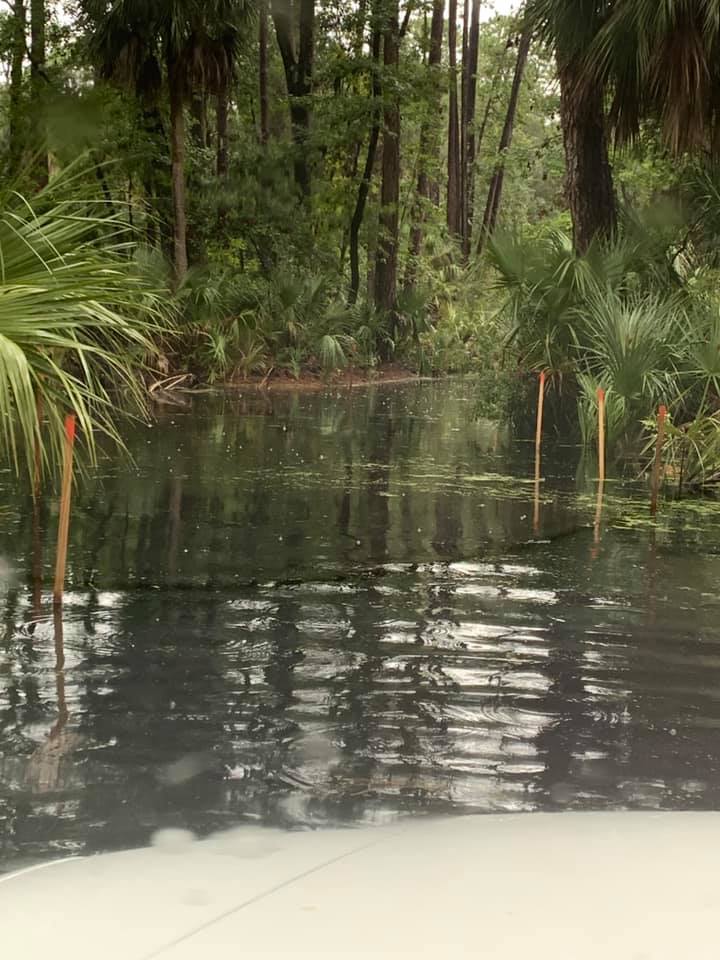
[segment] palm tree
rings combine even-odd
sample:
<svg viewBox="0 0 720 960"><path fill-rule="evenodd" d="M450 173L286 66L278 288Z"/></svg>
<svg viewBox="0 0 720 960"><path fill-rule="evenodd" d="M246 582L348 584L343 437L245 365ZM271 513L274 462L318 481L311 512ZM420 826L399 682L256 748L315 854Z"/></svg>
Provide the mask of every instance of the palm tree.
<svg viewBox="0 0 720 960"><path fill-rule="evenodd" d="M189 61L190 83L201 87L204 93L214 94L216 101L216 132L217 136L216 171L219 177L227 177L229 166L228 130L230 96L242 27L247 21L254 8L250 0L213 0L203 6L202 20L195 21L188 51Z"/></svg>
<svg viewBox="0 0 720 960"><path fill-rule="evenodd" d="M526 23L519 40L517 56L511 90L503 129L498 150L498 158L493 176L492 176L488 193L482 227L478 241L478 252L482 251L486 238L494 232L500 208L504 182L506 155L512 143L516 115L521 87L528 59L532 37L531 31Z"/></svg>
<svg viewBox="0 0 720 960"><path fill-rule="evenodd" d="M595 238L606 239L612 236L616 226L616 209L606 130L605 89L601 76L588 68L588 54L603 29L613 8L613 0L529 0L526 12L528 22L555 51L561 92L561 118L566 160L566 191L573 222L573 236L576 250L581 253L587 250Z"/></svg>
<svg viewBox="0 0 720 960"><path fill-rule="evenodd" d="M65 412L76 412L86 454L93 460L97 433L119 441L115 418L120 394L127 409L142 410L144 391L139 372L155 349L152 340L167 323L168 314L161 289L133 256L133 238L128 227L106 201L82 199L92 180L83 166L77 164L58 175L29 202L13 193L0 198L0 451L17 469L23 463L33 471L36 446L46 467L59 459ZM37 416L39 406L45 419L41 430Z"/></svg>
<svg viewBox="0 0 720 960"><path fill-rule="evenodd" d="M652 116L660 120L666 142L675 154L690 150L719 152L718 123L720 116L720 0L678 0L660 3L655 0L616 0L590 49L589 66L593 74L610 82L613 94L610 119L618 141L622 143L635 138L643 118Z"/></svg>
<svg viewBox="0 0 720 960"><path fill-rule="evenodd" d="M185 129L184 106L194 86L211 87L218 91L218 172L222 174L227 167L227 92L232 71L240 21L247 9L246 0L115 0L108 12L104 0L84 0L83 8L91 26L92 44L101 62L105 76L130 83L141 101L155 98L166 80L170 112L170 138L174 260L177 283L186 277L188 265L186 216Z"/></svg>

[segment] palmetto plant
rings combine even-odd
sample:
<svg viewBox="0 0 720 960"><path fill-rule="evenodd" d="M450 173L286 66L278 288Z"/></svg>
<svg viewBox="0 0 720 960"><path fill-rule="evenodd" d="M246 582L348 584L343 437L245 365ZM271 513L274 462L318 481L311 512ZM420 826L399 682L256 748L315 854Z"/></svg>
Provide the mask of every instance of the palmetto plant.
<svg viewBox="0 0 720 960"><path fill-rule="evenodd" d="M642 420L661 403L678 410L682 400L682 369L686 358L687 343L682 305L670 299L664 299L652 293L633 293L625 297L616 291L599 289L592 292L578 312L575 327L578 379L580 388L579 411L584 436L588 439L595 436L597 420L595 402L597 387L605 388L607 399L607 433L610 444L639 434Z"/></svg>
<svg viewBox="0 0 720 960"><path fill-rule="evenodd" d="M46 466L53 464L59 455L65 413L76 412L85 454L94 459L98 434L120 441L115 419L119 405L136 412L143 409L144 387L139 375L168 319L167 298L133 258L133 239L128 228L105 203L76 199L73 188L80 178L76 168L59 177L29 202L14 194L0 196L0 444L3 455L18 468L24 463L32 470L36 448Z"/></svg>
<svg viewBox="0 0 720 960"><path fill-rule="evenodd" d="M505 312L510 324L510 340L519 347L521 364L528 369L566 372L575 368L577 359L574 348L577 340L574 328L578 317L578 308L598 289L611 289L623 282L627 274L617 250L607 251L592 245L585 256L576 255L571 237L559 231L554 231L541 241L529 244L517 236L497 233L489 244L489 259L496 272L496 286L506 294Z"/></svg>
<svg viewBox="0 0 720 960"><path fill-rule="evenodd" d="M653 404L674 400L678 378L687 346L682 320L682 311L676 303L653 294L633 294L625 298L610 290L591 292L578 318L575 328L580 362L604 385L608 386L630 406L635 403L647 404L651 409Z"/></svg>
<svg viewBox="0 0 720 960"><path fill-rule="evenodd" d="M262 299L261 288L245 274L230 270L207 267L193 267L175 296L181 315L182 344L210 383L230 377L237 373L244 375L261 372L265 367L268 352L267 345L260 321Z"/></svg>
<svg viewBox="0 0 720 960"><path fill-rule="evenodd" d="M575 253L569 237L557 233L531 245L509 236L493 238L489 255L497 273L497 285L506 292L505 314L509 321L511 339L519 349L521 364L528 370L548 370L573 378L577 385L581 428L587 440L593 437L597 422L596 393L599 386L607 392L608 438L611 443L639 432L641 422L662 402L684 421L706 413L710 400L720 399L720 320L716 306L692 294L677 273L674 237L643 229L639 219L625 224L624 233L608 245L593 244L582 258Z"/></svg>
<svg viewBox="0 0 720 960"><path fill-rule="evenodd" d="M615 0L589 49L588 64L591 72L590 81L607 80L613 92L611 120L620 142L635 138L645 117L654 116L660 119L666 141L675 154L694 148L717 150L720 145L717 135L720 114L720 0Z"/></svg>
<svg viewBox="0 0 720 960"><path fill-rule="evenodd" d="M717 484L720 480L720 418L717 413L713 415L701 415L689 423L677 425L670 418L666 423L663 450L663 460L673 474L680 495L686 489L700 488L710 483ZM657 427L655 418L645 423L649 439L645 451L645 456L649 461L654 455L654 451L657 440Z"/></svg>

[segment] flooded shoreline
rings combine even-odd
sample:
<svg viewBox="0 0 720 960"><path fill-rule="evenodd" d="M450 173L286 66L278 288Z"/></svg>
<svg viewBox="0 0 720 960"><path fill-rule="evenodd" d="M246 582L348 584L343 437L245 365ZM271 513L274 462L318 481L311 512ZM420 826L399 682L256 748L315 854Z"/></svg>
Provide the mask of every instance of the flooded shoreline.
<svg viewBox="0 0 720 960"><path fill-rule="evenodd" d="M141 845L160 827L180 827L201 834L247 822L310 828L432 814L575 809L717 809L720 804L720 599L716 592L720 519L714 508L669 505L652 525L632 489L611 485L599 528L595 526L594 487L577 481L574 449L559 448L546 454L538 531L528 446L475 419L472 382L403 386L341 400L332 394L279 397L270 407L204 397L187 412L170 412L153 429L137 428L127 439L136 464L104 464L80 491L71 529L69 587L60 626L48 603L51 546L44 544L41 594L27 502L7 493L8 517L0 537L0 554L6 558L0 667L0 869L48 857ZM44 515L50 537L54 507L48 502Z"/></svg>

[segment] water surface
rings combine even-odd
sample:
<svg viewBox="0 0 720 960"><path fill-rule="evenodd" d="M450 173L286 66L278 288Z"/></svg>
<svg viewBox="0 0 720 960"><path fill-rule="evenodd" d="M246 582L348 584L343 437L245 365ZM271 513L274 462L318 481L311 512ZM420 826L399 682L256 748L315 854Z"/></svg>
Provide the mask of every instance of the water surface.
<svg viewBox="0 0 720 960"><path fill-rule="evenodd" d="M529 443L477 418L474 385L461 381L315 395L201 397L186 407L163 407L151 429L140 425L127 433L135 464L109 459L82 485L74 504L68 593L62 617L54 617L44 588L50 585L56 509L48 500L33 534L33 510L8 473L4 475L0 655L0 870L48 857L144 844L159 827L179 826L201 833L247 821L304 827L381 821L403 815L534 810L720 808L720 513L712 506L664 504L659 524L650 523L639 489L609 485L601 516L596 515L595 484L577 481L578 450L548 442L539 497L536 502Z"/></svg>

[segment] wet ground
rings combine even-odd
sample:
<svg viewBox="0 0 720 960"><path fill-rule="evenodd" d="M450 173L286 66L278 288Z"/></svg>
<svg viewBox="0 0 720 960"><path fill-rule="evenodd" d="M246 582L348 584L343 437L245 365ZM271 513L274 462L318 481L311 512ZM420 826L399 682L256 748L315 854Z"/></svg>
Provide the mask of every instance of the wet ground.
<svg viewBox="0 0 720 960"><path fill-rule="evenodd" d="M141 845L160 827L179 826L201 833L247 821L306 826L378 821L402 815L576 809L719 809L720 800L720 509L712 504L663 504L658 524L649 521L643 487L609 483L598 513L595 482L578 479L579 450L548 442L541 486L534 488L530 445L477 418L473 383L447 382L297 396L201 397L185 408L164 407L152 428L137 427L127 434L135 464L109 459L81 484L73 511L68 595L60 618L48 602L57 511L50 497L37 517L9 474L1 477L4 507L0 537L0 870L51 856Z"/></svg>

